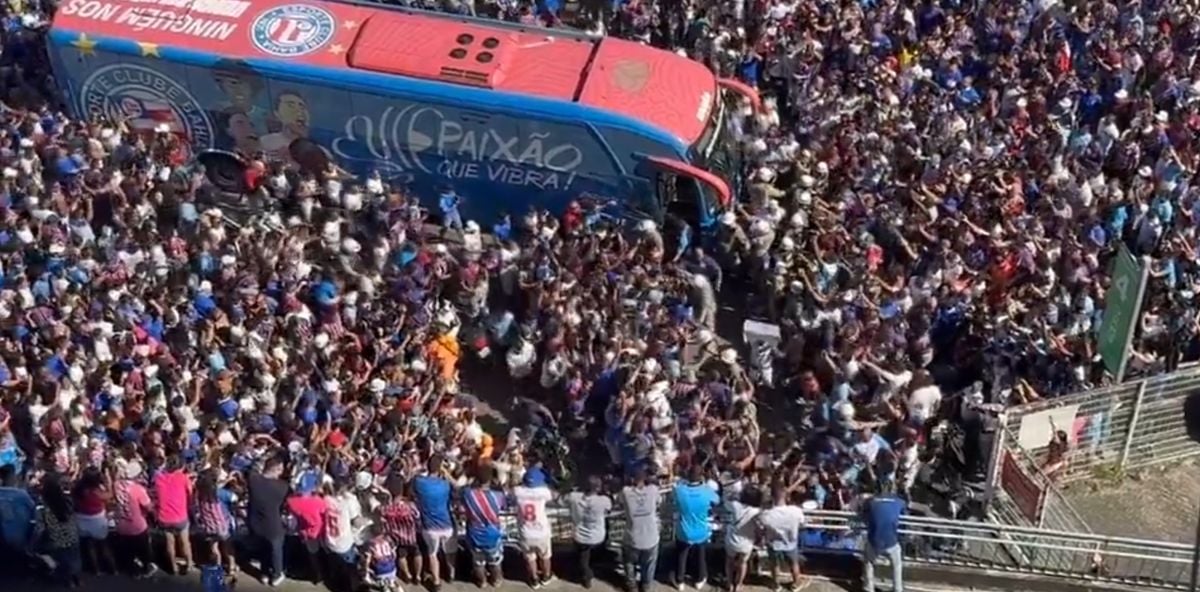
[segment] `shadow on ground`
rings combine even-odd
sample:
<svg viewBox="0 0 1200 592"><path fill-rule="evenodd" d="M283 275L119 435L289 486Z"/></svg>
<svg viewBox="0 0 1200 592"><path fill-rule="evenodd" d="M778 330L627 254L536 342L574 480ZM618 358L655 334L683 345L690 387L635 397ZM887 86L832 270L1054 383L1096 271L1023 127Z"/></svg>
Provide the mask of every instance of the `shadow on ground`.
<svg viewBox="0 0 1200 592"><path fill-rule="evenodd" d="M1066 498L1096 534L1185 543L1193 543L1195 538L1197 514L1200 509L1200 467L1192 460L1163 467L1138 471L1117 482L1092 482L1072 484L1065 489Z"/></svg>

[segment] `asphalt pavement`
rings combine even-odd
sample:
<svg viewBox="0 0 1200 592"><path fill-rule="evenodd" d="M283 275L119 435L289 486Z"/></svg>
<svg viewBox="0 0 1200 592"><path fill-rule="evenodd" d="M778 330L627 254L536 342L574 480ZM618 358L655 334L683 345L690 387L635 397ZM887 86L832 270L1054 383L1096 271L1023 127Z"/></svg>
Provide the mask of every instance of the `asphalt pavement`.
<svg viewBox="0 0 1200 592"><path fill-rule="evenodd" d="M1093 532L1104 535L1185 543L1195 542L1197 515L1200 510L1200 466L1195 458L1159 467L1136 470L1118 481L1093 480L1069 484L1065 489L1065 497Z"/></svg>

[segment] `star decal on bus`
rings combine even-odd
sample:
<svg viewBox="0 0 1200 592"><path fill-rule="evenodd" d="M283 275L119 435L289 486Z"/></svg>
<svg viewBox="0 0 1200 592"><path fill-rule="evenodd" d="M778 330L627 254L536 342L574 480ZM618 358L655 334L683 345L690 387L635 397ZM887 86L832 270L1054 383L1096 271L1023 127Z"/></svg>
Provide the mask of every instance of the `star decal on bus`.
<svg viewBox="0 0 1200 592"><path fill-rule="evenodd" d="M335 44L329 48L329 52L335 55L339 55L344 54L346 50L344 46L340 44Z"/></svg>
<svg viewBox="0 0 1200 592"><path fill-rule="evenodd" d="M358 27L359 23L353 20L348 20L343 23L343 27L347 29L354 29Z"/></svg>
<svg viewBox="0 0 1200 592"><path fill-rule="evenodd" d="M81 55L88 56L96 56L95 48L98 46L98 42L88 37L85 33L81 33L78 39L70 43L78 49Z"/></svg>
<svg viewBox="0 0 1200 592"><path fill-rule="evenodd" d="M159 44L138 42L137 44L140 50L142 57L155 57L160 58L162 57L159 51Z"/></svg>

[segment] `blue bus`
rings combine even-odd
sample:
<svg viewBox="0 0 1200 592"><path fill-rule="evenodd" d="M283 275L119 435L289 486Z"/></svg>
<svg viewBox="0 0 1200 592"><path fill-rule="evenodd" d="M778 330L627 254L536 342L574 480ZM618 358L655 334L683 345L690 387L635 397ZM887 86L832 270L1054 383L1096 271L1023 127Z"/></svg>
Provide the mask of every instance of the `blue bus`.
<svg viewBox="0 0 1200 592"><path fill-rule="evenodd" d="M416 10L346 2L270 0L65 0L51 25L49 52L57 79L77 117L103 116L126 120L137 132L177 134L195 155L220 153L255 154L317 170L332 161L359 176L377 173L415 194L436 211L437 196L451 190L462 199L462 217L488 223L502 212L518 214L532 207L557 212L581 196L614 203L619 215L661 221L668 211L701 228L709 227L731 200L737 160L727 134L730 105L739 98L757 106L757 95L742 83L718 78L703 65L673 53L618 39Z"/></svg>

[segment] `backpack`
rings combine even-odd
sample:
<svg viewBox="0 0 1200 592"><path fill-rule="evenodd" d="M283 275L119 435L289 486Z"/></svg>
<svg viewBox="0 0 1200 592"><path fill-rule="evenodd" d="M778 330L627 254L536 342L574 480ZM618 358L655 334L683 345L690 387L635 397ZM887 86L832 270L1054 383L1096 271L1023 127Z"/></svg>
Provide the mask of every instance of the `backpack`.
<svg viewBox="0 0 1200 592"><path fill-rule="evenodd" d="M203 592L229 592L230 588L226 577L226 573L223 567L217 563L213 565L206 565L201 568L201 584Z"/></svg>

